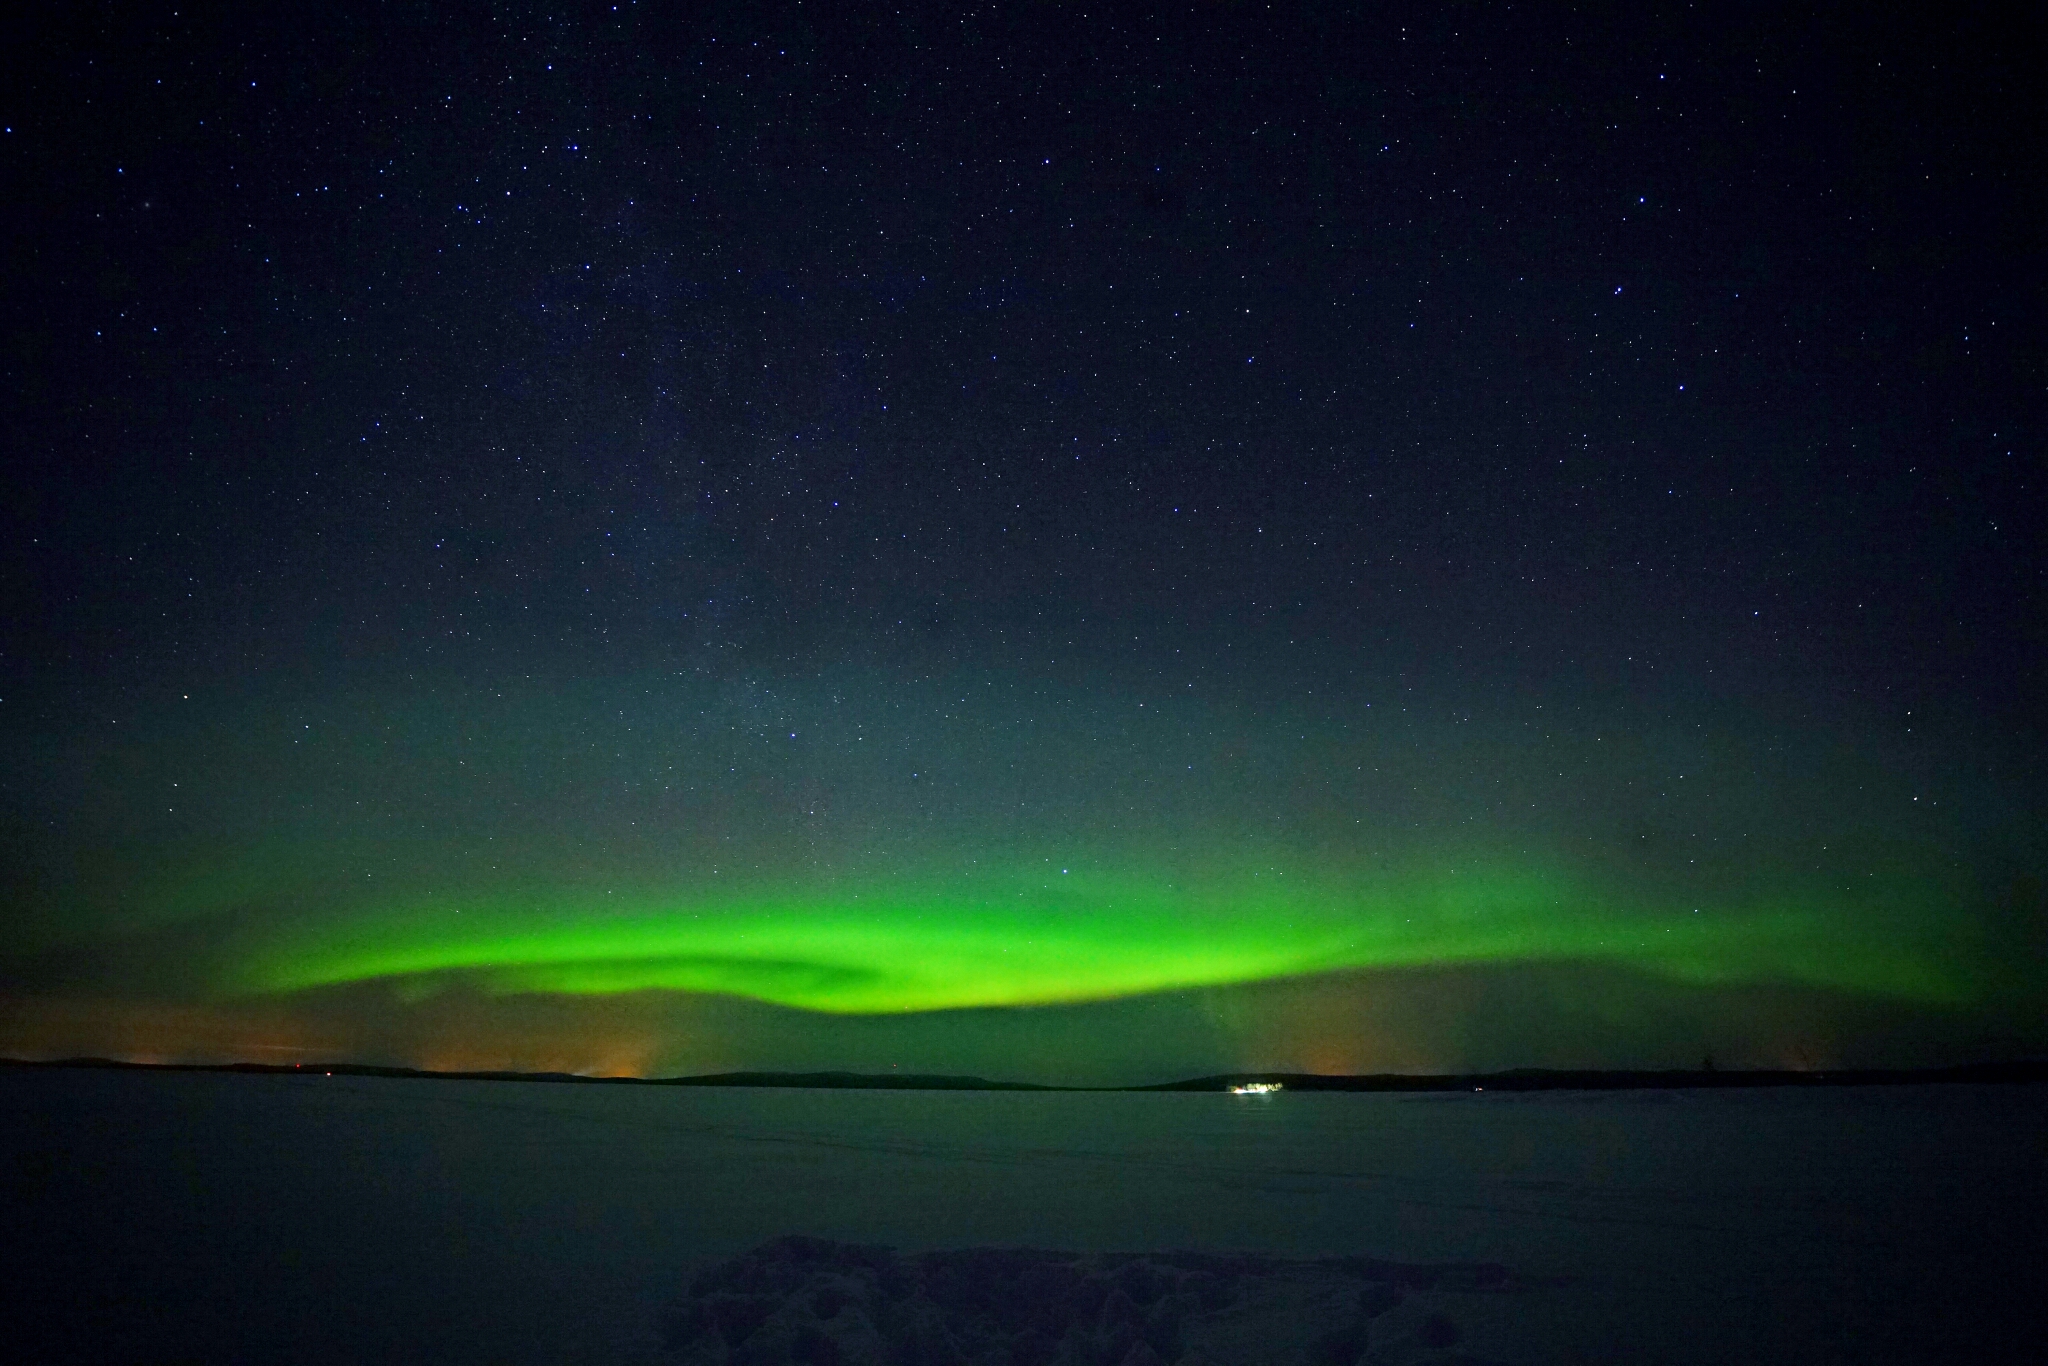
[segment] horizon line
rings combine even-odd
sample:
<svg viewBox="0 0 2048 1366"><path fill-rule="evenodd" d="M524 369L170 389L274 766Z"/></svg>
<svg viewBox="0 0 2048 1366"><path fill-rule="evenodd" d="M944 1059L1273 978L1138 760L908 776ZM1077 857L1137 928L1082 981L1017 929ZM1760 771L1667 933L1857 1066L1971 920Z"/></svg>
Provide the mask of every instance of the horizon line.
<svg viewBox="0 0 2048 1366"><path fill-rule="evenodd" d="M2012 1084L2048 1082L2048 1059L2015 1059L1912 1068L1777 1069L1771 1068L1573 1068L1523 1067L1484 1072L1331 1074L1274 1070L1251 1070L1148 1083L1093 1085L994 1080L972 1075L834 1070L749 1070L669 1076L612 1075L509 1069L446 1070L343 1061L305 1063L141 1061L94 1056L47 1059L0 1057L0 1068L236 1073L247 1075L335 1075L427 1080L752 1088L757 1089L1018 1091L1119 1093L1223 1091L1249 1083L1278 1083L1278 1090L1331 1092L1613 1090L1986 1083Z"/></svg>

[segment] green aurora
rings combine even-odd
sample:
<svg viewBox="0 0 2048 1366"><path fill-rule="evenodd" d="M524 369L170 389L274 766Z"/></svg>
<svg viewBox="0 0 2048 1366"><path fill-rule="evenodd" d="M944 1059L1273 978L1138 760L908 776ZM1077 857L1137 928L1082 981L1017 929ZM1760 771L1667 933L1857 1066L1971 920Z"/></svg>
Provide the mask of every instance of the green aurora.
<svg viewBox="0 0 2048 1366"><path fill-rule="evenodd" d="M1297 687L1259 696L983 672L934 677L845 669L744 685L685 679L304 694L199 705L175 694L115 725L17 734L28 782L57 817L16 829L9 898L14 1046L44 1055L273 1056L278 1047L414 1063L482 1039L464 1058L584 1068L919 1065L1045 1077L1147 1077L1290 1057L1448 1065L1460 1058L1691 1058L1704 1049L1789 1057L1843 1020L1944 1020L1952 1031L2014 1030L2037 986L2026 947L1998 918L2039 861L2025 793L1872 741L1868 719L1798 728L1743 716L1687 727L1622 707L1555 717L1545 705L1435 715Z"/></svg>
<svg viewBox="0 0 2048 1366"><path fill-rule="evenodd" d="M1973 994L1968 975L1918 944L1856 927L1857 907L1811 899L1767 907L1678 909L1647 915L1551 879L1479 872L1363 887L1280 873L1180 882L1127 870L1089 873L1053 868L935 882L904 881L822 891L766 887L752 894L567 896L549 901L436 897L421 904L380 907L313 932L278 936L238 961L226 978L231 991L289 992L370 980L392 980L415 992L456 980L492 993L603 994L658 989L724 993L806 1010L851 1014L1064 1004L1353 969L1599 960L1690 983L1794 982L1929 1004L1961 1004Z"/></svg>

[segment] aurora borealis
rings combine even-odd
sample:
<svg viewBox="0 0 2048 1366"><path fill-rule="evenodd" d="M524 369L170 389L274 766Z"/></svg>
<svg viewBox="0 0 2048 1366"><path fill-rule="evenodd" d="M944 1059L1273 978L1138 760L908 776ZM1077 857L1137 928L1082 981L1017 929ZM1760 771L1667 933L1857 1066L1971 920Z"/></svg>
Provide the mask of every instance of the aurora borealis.
<svg viewBox="0 0 2048 1366"><path fill-rule="evenodd" d="M1183 25L903 15L887 24L767 6L662 16L631 7L429 23L54 19L23 90L90 90L97 104L16 110L1 153L23 218L8 285L11 446L0 538L0 1055L366 1060L639 1072L896 1067L1053 1081L1143 1080L1247 1068L1925 1064L2039 1052L2047 949L2039 307L2022 248L2039 220L1988 153L2010 109L1886 48L1887 65L1835 33L1695 23L1586 41L1577 18L1514 15L1475 35L1448 14L1263 17L1225 5Z"/></svg>
<svg viewBox="0 0 2048 1366"><path fill-rule="evenodd" d="M1352 690L1261 707L1232 681L1154 673L1149 686L1099 688L986 668L934 678L870 665L770 683L643 677L626 684L515 683L395 706L357 690L283 716L268 706L202 713L182 694L125 719L147 742L105 741L87 756L68 733L22 742L52 792L71 782L85 822L135 834L39 870L43 906L28 969L55 982L184 999L229 1017L293 1002L372 1001L388 1019L519 1018L542 1000L604 1020L605 1002L724 996L804 1034L889 1016L900 1030L970 1038L1006 1011L1027 1032L1050 1011L1071 1020L1245 996L1238 1020L1193 1056L1237 1064L1230 1036L1271 1034L1258 1001L1293 982L1353 996L1413 974L1578 974L1617 1034L1658 1030L1660 996L1803 992L1895 1012L1977 1020L2023 1009L2028 988L1985 905L1984 870L2025 858L2028 833L1990 755L1964 785L1949 768L1968 740L1846 749L1854 718L1780 738L1565 719L1530 701L1521 720L1370 706ZM615 1018L593 1040L494 1045L518 1057L597 1059L617 1052ZM1413 1040L1375 1043L1403 1058L1449 1045ZM1957 847L1976 853L1975 880L1942 861ZM400 1056L450 1056L439 1039L417 1040ZM162 812L142 812L136 788L166 796ZM97 778L118 765L131 781L117 790ZM675 1056L641 1038L633 1056ZM831 1059L813 1040L791 1056Z"/></svg>
<svg viewBox="0 0 2048 1366"><path fill-rule="evenodd" d="M1717 925L1646 923L1640 918L1574 915L1570 897L1479 876L1470 889L1445 887L1371 899L1327 889L1265 895L1251 881L1201 897L1175 895L1170 885L1127 877L1102 886L1055 884L1042 872L983 885L973 876L827 895L788 890L730 901L566 901L519 914L476 902L462 908L474 923L425 931L421 907L401 907L319 945L258 959L236 983L247 990L292 991L349 981L473 975L492 992L606 993L655 989L725 992L779 1005L851 1013L1073 1003L1172 989L1233 984L1343 969L1571 959L1616 961L1683 980L1801 980L1923 1001L1967 1000L1968 990L1902 948L1862 953L1846 946L1848 919L1829 935L1823 916L1807 913L1717 915Z"/></svg>

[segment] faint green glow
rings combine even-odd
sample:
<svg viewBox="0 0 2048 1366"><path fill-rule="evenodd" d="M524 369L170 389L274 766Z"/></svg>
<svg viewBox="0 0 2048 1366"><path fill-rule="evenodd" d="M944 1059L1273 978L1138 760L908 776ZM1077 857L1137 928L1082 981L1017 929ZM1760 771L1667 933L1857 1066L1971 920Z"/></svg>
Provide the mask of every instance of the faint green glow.
<svg viewBox="0 0 2048 1366"><path fill-rule="evenodd" d="M226 985L235 992L286 992L381 979L422 991L457 982L497 993L603 994L653 990L724 993L818 1012L873 1013L1070 1003L1343 970L1571 960L1613 962L1690 983L1792 982L1923 1002L1958 1002L1970 996L1967 979L1940 955L1880 930L1857 907L1809 902L1735 908L1645 908L1589 896L1560 878L1476 872L1349 885L1278 872L1179 880L1142 871L1060 871L1047 865L993 876L705 891L564 894L539 898L433 898L366 909L293 931L276 930L238 959Z"/></svg>

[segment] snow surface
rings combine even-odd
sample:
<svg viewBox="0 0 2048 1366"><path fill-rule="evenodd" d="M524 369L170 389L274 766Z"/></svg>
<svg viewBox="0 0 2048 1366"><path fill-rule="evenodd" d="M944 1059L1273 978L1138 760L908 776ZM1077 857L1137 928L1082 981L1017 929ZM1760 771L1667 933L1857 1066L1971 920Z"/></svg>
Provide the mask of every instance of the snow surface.
<svg viewBox="0 0 2048 1366"><path fill-rule="evenodd" d="M1245 1251L1286 1258L1368 1255L1412 1262L1495 1262L1514 1273L1513 1292L1439 1292L1423 1307L1456 1320L1467 1351L1510 1362L1910 1362L2038 1359L2048 1203L2048 1087L1944 1086L1819 1090L1273 1096L676 1089L332 1077L26 1070L0 1074L0 1172L10 1247L4 1322L38 1359L116 1361L674 1362L658 1346L659 1323L696 1272L786 1233L920 1249L1022 1246L1076 1251Z"/></svg>

